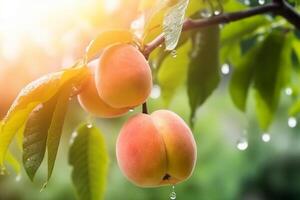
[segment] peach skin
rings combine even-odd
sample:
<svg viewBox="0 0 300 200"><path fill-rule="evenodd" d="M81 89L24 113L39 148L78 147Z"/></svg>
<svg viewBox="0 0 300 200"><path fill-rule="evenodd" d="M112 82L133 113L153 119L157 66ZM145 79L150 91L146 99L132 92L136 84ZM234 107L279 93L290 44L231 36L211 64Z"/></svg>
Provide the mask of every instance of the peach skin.
<svg viewBox="0 0 300 200"><path fill-rule="evenodd" d="M82 88L82 90L78 96L78 99L79 103L84 110L98 117L107 118L111 118L120 116L128 112L130 108L114 108L108 105L102 100L98 94L95 83L94 76L91 69L91 73L90 75L87 79Z"/></svg>
<svg viewBox="0 0 300 200"><path fill-rule="evenodd" d="M192 174L196 161L197 153L196 144L192 132L183 120L176 114L167 110L158 110L150 115L144 114L138 114L129 119L124 125L121 130L118 138L116 148L117 160L120 168L123 173L130 181L139 186L144 187L154 187L172 184L176 184L185 180Z"/></svg>
<svg viewBox="0 0 300 200"><path fill-rule="evenodd" d="M152 77L150 68L147 61L139 50L132 45L128 44L114 44L104 49L100 57L98 66L96 69L96 86L99 94L105 103L115 108L134 107L141 104L145 102L151 91L152 85Z"/></svg>

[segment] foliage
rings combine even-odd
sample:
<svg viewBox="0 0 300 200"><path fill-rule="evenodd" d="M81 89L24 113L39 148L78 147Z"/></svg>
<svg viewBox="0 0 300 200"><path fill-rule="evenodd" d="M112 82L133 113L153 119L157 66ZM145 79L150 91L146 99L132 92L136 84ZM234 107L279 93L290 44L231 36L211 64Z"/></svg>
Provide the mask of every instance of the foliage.
<svg viewBox="0 0 300 200"><path fill-rule="evenodd" d="M32 181L44 158L46 151L48 156L48 174L47 181L51 178L58 150L69 99L79 92L88 73L87 65L94 59L100 56L102 50L111 44L120 43L129 43L134 45L143 53L149 47L148 43L160 35L164 35L165 43L159 48L153 52L148 61L153 64L152 69L155 82L162 88L162 97L167 107L176 95L178 88L185 88L190 108L190 122L192 126L197 114L197 110L211 95L218 88L221 78L220 68L224 63L230 65L232 72L229 82L229 94L234 105L244 113L249 112L247 101L251 98L255 99L257 120L262 131L268 131L271 125L279 104L282 90L286 87L297 85L300 81L299 77L300 45L299 32L280 17L262 15L235 22L224 27L215 24L182 33L183 22L186 17L201 19L220 14L223 8L228 11L249 9L237 1L206 1L202 4L197 0L174 0L156 1L142 0L139 8L143 15L145 22L141 35L135 35L133 30L114 30L102 32L91 42L81 60L70 68L49 74L27 85L19 94L0 125L0 165L4 169L6 162L10 165L19 173L20 167L16 159L8 148L15 137L22 145L23 166ZM73 168L72 178L78 195L80 199L98 199L104 197L105 179L108 168L108 157L103 137L96 128L84 124L77 129L77 135L70 149L69 160ZM295 101L289 110L289 115L296 116L300 111L299 96L295 89L294 97ZM249 95L250 90L254 92L254 96Z"/></svg>
<svg viewBox="0 0 300 200"><path fill-rule="evenodd" d="M74 140L70 148L69 162L73 168L72 175L72 179L78 195L80 200L95 200L103 198L108 167L108 157L104 139L102 133L99 132L97 128L94 127L90 124L83 124L77 129L75 133Z"/></svg>

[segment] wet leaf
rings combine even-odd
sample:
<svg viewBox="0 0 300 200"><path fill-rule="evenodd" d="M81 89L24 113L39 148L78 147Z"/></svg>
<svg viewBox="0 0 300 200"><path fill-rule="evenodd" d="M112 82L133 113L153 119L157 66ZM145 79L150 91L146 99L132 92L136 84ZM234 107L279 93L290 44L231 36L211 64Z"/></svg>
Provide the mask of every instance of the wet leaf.
<svg viewBox="0 0 300 200"><path fill-rule="evenodd" d="M46 148L46 143L48 134L48 130L50 126L53 113L57 99L57 96L53 96L49 101L39 105L33 110L28 119L24 130L23 147L23 162L25 170L27 174L33 182L33 180L35 175L43 160L45 154Z"/></svg>
<svg viewBox="0 0 300 200"><path fill-rule="evenodd" d="M218 85L220 77L219 72L219 26L211 26L206 28L200 29L196 32L194 34L192 38L192 50L190 54L191 56L189 65L187 82L189 102L191 109L191 123L194 116L197 108L202 105L205 101L211 94Z"/></svg>
<svg viewBox="0 0 300 200"><path fill-rule="evenodd" d="M103 199L106 182L106 178L107 174L109 160L104 138L101 132L97 128L93 127L89 128L87 124L84 124L77 129L77 135L75 138L73 143L70 148L69 155L69 162L73 169L72 172L72 180L79 198L81 200L96 200Z"/></svg>
<svg viewBox="0 0 300 200"><path fill-rule="evenodd" d="M75 87L79 85L82 81L88 74L88 69L85 67L79 66L68 69L63 70L55 73L49 74L31 83L24 88L20 93L9 110L7 114L3 120L3 126L1 130L0 137L0 165L2 165L9 145L19 129L24 125L32 110L38 105L46 102L52 97L67 83L72 85Z"/></svg>
<svg viewBox="0 0 300 200"><path fill-rule="evenodd" d="M179 40L180 35L181 35L185 14L189 1L190 0L181 0L175 5L170 9L167 12L164 17L163 24L163 31L165 39L166 49L167 50L171 50L175 49Z"/></svg>
<svg viewBox="0 0 300 200"><path fill-rule="evenodd" d="M52 174L58 150L60 140L63 128L64 121L68 106L70 94L72 90L71 86L67 86L67 87L59 92L56 103L51 122L51 124L48 131L47 143L48 161L48 177L47 179L49 180Z"/></svg>

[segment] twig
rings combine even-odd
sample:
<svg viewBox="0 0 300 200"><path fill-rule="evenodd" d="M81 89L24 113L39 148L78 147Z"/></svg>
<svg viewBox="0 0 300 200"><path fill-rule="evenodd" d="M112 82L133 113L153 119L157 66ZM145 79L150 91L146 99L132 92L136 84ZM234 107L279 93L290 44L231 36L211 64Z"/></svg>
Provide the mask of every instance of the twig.
<svg viewBox="0 0 300 200"><path fill-rule="evenodd" d="M287 3L283 0L274 0L273 2L262 6L258 6L247 10L229 13L226 13L208 18L204 19L186 19L183 24L183 31L191 30L193 29L210 26L212 25L229 23L235 21L240 20L256 15L270 12L271 13L280 15L287 20L297 28L300 29L300 15ZM164 36L165 35L161 34L152 41L145 46L143 53L147 59L151 52L161 44L164 42Z"/></svg>
<svg viewBox="0 0 300 200"><path fill-rule="evenodd" d="M147 114L148 114L147 104L145 101L142 106L142 113Z"/></svg>

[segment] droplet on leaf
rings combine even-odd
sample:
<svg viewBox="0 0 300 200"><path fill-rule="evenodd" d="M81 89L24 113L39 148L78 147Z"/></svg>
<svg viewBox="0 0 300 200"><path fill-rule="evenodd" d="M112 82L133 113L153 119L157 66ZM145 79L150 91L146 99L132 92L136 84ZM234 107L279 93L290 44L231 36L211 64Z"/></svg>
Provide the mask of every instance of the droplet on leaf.
<svg viewBox="0 0 300 200"><path fill-rule="evenodd" d="M263 133L262 136L262 141L267 143L268 142L271 140L271 137L269 133Z"/></svg>
<svg viewBox="0 0 300 200"><path fill-rule="evenodd" d="M161 89L159 85L153 85L150 96L152 99L156 99L160 97L161 93Z"/></svg>
<svg viewBox="0 0 300 200"><path fill-rule="evenodd" d="M221 68L221 71L223 75L226 75L230 73L230 65L228 63L224 63Z"/></svg>
<svg viewBox="0 0 300 200"><path fill-rule="evenodd" d="M297 125L297 119L294 117L289 117L288 120L288 126L291 128L295 128Z"/></svg>

